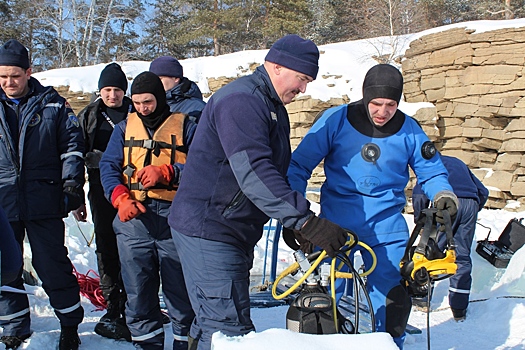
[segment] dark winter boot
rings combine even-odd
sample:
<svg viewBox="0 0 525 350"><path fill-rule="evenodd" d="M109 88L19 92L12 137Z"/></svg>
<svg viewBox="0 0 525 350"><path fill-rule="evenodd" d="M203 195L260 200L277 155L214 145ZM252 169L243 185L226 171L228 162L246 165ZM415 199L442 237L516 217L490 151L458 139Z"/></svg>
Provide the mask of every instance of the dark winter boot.
<svg viewBox="0 0 525 350"><path fill-rule="evenodd" d="M122 312L122 307L121 303L117 302L113 302L109 301L107 311L105 315L101 317L100 321L96 325L94 331L101 336L112 339L121 340L125 340L131 343L131 335L129 330L126 324L125 318Z"/></svg>
<svg viewBox="0 0 525 350"><path fill-rule="evenodd" d="M62 326L61 331L58 350L78 350L79 346L81 342L78 333L78 328L75 326Z"/></svg>
<svg viewBox="0 0 525 350"><path fill-rule="evenodd" d="M26 339L30 337L31 334L25 334L27 335L15 336L2 336L0 339L0 343L1 343L5 344L5 348L8 349L17 349Z"/></svg>
<svg viewBox="0 0 525 350"><path fill-rule="evenodd" d="M453 315L454 320L457 322L461 322L465 321L467 312L467 309L457 309L451 308Z"/></svg>

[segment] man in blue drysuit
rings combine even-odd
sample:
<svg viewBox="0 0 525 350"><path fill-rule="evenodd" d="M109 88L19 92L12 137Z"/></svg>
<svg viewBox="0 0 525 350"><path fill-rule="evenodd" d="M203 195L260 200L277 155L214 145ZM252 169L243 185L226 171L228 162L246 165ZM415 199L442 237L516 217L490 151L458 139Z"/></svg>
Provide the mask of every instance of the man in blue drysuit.
<svg viewBox="0 0 525 350"><path fill-rule="evenodd" d="M463 321L466 317L472 279L471 275L472 269L472 263L470 255L472 244L474 237L478 212L482 209L488 198L489 191L460 159L442 155L441 159L449 173L448 179L459 201L458 213L452 227L454 236L457 270L455 274L449 278L449 302L455 321ZM414 188L412 195L415 221L419 216L421 211L429 206L430 201L421 188L419 181ZM446 238L443 234L438 237L438 247L443 250L446 243ZM426 300L413 299L421 305L422 300L426 306Z"/></svg>
<svg viewBox="0 0 525 350"><path fill-rule="evenodd" d="M61 326L59 350L77 350L80 342L76 328L82 321L84 313L80 301L78 282L72 272L72 267L65 244L65 227L62 218L67 216L69 211L77 209L85 202L83 187L85 181L83 156L84 140L79 122L66 100L51 87L44 87L33 77L26 48L13 38L0 47L0 166L0 204L4 209L21 248L27 233L32 255L32 262ZM0 325L3 329L3 335L0 341L5 344L7 349L15 349L30 336L30 323L29 302L26 294L5 292L0 295ZM19 277L8 286L23 290L22 268Z"/></svg>
<svg viewBox="0 0 525 350"><path fill-rule="evenodd" d="M413 169L429 197L433 198L438 208L456 212L457 200L447 180L447 172L439 157L435 155L435 148L416 121L397 109L402 93L403 79L398 69L390 65L381 64L373 67L366 74L363 85L363 99L349 104L328 109L314 124L293 153L288 178L292 188L304 194L314 168L324 159L325 182L322 186L320 199L321 211L320 216L356 233L360 240L370 246L377 257L377 267L367 278L367 289L371 298L375 314L377 330L389 332L398 346L402 348L412 301L400 282L401 278L399 263L404 253L409 236L408 228L402 212L406 202L404 191L409 179L409 166ZM367 254L362 255L367 268L371 267L371 257ZM342 282L339 289L344 287Z"/></svg>
<svg viewBox="0 0 525 350"><path fill-rule="evenodd" d="M264 225L270 217L280 220L284 227L295 229L332 255L345 243L348 235L343 229L325 219L317 218L309 208L309 202L299 193L290 189L285 178L290 159L290 126L287 112L284 105L290 103L297 94L305 92L307 84L317 78L319 51L315 44L296 35L287 35L274 43L267 54L264 64L258 67L253 74L240 78L217 91L208 102L202 113L177 195L172 204L169 219L173 237L180 255L190 299L196 315L190 331L190 349L210 350L212 334L218 330L229 336L243 335L255 330L250 317L249 273L253 263L253 250L262 235Z"/></svg>

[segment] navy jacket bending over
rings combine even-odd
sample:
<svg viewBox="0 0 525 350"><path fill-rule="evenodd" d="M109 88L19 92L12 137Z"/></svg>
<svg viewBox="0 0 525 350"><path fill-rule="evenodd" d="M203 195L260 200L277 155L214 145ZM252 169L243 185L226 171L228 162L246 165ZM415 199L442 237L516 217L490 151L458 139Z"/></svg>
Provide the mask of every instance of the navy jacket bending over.
<svg viewBox="0 0 525 350"><path fill-rule="evenodd" d="M171 227L182 234L217 241L230 243L250 252L261 237L264 223L271 217L280 220L285 227L299 229L312 213L309 209L309 202L299 193L290 188L285 178L291 157L289 117L286 110L276 92L264 67L260 65L252 75L242 77L222 88L213 95L204 109L187 159L179 188L170 209L169 222Z"/></svg>
<svg viewBox="0 0 525 350"><path fill-rule="evenodd" d="M478 204L480 211L488 199L489 193L487 189L476 177L470 170L465 163L458 159L453 157L445 156L441 155L441 159L449 174L448 179L452 187L454 192L458 198L469 198L475 200ZM416 221L422 209L428 208L430 201L424 194L418 182L413 190L412 199L413 197L414 219Z"/></svg>

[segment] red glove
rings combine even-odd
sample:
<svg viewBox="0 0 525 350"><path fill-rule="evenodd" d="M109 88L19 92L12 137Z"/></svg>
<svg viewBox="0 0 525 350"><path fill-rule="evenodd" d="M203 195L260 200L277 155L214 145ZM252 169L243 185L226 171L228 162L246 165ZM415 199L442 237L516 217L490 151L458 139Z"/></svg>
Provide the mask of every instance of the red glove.
<svg viewBox="0 0 525 350"><path fill-rule="evenodd" d="M137 178L146 189L154 186L159 183L161 184L168 185L172 180L174 175L174 171L172 166L167 164L160 165L162 166L149 165L140 170L137 174Z"/></svg>
<svg viewBox="0 0 525 350"><path fill-rule="evenodd" d="M142 213L146 213L146 209L142 203L138 201L131 198L128 190L124 185L119 185L113 190L112 199L112 203L115 208L118 209L118 214L119 218L122 222L126 222L136 217Z"/></svg>

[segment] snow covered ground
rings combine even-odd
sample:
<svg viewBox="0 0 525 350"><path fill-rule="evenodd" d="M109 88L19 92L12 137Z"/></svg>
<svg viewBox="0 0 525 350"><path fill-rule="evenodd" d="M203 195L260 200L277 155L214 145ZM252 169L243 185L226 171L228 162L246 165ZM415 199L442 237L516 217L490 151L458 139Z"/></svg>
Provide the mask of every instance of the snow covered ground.
<svg viewBox="0 0 525 350"><path fill-rule="evenodd" d="M454 322L447 300L448 280L441 281L436 284L430 312L430 337L433 350L456 349L496 349L500 350L525 349L525 249L520 249L514 255L507 269L495 268L476 253L472 252L473 264L473 285L467 321L459 323ZM274 349L299 350L309 350L396 349L390 337L383 333L356 335L328 335L316 336L294 333L285 329L287 305L270 308L252 308L252 316L257 332L244 337L229 338L218 334L214 341L214 350L235 350L239 349L262 350ZM42 287L26 287L35 294L30 296L33 335L20 349L54 349L58 341L60 327ZM71 260L78 272L85 274L91 269L96 270L95 245L86 245L93 233L92 223L78 223L71 215L65 219L67 229L66 242ZM134 349L130 343L105 339L95 334L93 328L104 311L99 311L84 297L82 303L85 310L84 322L80 326L81 349L114 350ZM525 218L525 211L513 212L502 210L482 210L479 217L475 240L481 240L487 237L488 229L480 225L491 228L491 239L496 239L511 218ZM426 313L413 309L409 323L423 330L422 334L408 335L405 345L406 350L427 349L427 332ZM263 269L266 243L263 238L256 247L253 275L261 276ZM278 255L278 274L293 261L291 252L281 240ZM171 344L170 326L165 326L167 344ZM412 228L413 220L411 215L406 215L407 221ZM269 261L266 266L268 274ZM171 348L166 344L165 349Z"/></svg>
<svg viewBox="0 0 525 350"><path fill-rule="evenodd" d="M514 255L507 269L497 269L473 252L473 285L467 321L460 323L455 322L448 307L447 294L448 280L438 282L435 289L430 317L430 333L432 349L464 349L497 350L525 349L525 249L521 249ZM214 340L214 350L259 349L314 350L393 349L391 338L386 334L315 336L291 333L285 329L286 305L281 307L252 309L252 317L258 331L243 338L230 338L219 336ZM307 95L324 100L346 94L353 100L360 99L362 80L365 73L376 62L370 57L379 51L385 53L392 49L390 38L377 38L321 46L320 75L333 77L317 80L308 86ZM262 63L266 50L241 52L217 57L207 57L181 60L186 77L197 82L203 92L209 91L206 78L212 77L241 75L252 62ZM28 287L30 294L33 334L21 348L37 350L55 349L58 340L60 326L41 287ZM71 216L65 219L67 227L66 245L75 268L83 274L96 269L95 246L87 244L93 233L92 223L77 224ZM69 85L73 91L91 92L95 90L100 72L106 64L77 68L59 69L33 74L45 85ZM92 329L104 311L98 311L84 298L85 318L79 329L83 349L112 350L134 349L130 343L113 341L96 335ZM466 27L480 31L492 30L504 27L525 27L525 19L508 21L483 21L460 23L402 37L397 42L402 43L398 53L402 54L410 42L423 35L453 27ZM510 219L514 217L525 218L525 211L514 212L510 210L483 210L479 216L479 223L491 228L491 239L496 239ZM405 345L405 350L425 349L427 345L427 331L426 314L413 310L409 323L424 330L422 334L408 336ZM121 62L125 73L132 78L149 67L149 62ZM263 268L265 241L261 241L256 249L256 260L253 273L260 276ZM279 244L279 272L292 262L291 252L283 244ZM479 225L476 232L476 241L486 238L489 230ZM401 103L401 110L410 114L421 105ZM172 335L166 326L166 344L171 344ZM407 222L413 226L413 218L407 215ZM516 203L509 203L509 209Z"/></svg>

